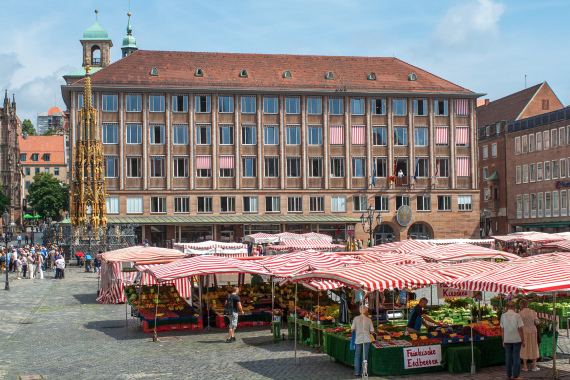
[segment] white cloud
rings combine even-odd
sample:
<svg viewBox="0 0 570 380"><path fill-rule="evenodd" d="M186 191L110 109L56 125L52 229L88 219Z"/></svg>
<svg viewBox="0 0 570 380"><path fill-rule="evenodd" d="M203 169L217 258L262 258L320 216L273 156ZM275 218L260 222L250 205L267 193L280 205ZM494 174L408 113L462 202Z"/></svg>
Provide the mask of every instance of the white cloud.
<svg viewBox="0 0 570 380"><path fill-rule="evenodd" d="M4 89L9 87L17 70L23 67L19 61L15 53L11 53L9 54L0 54L0 89Z"/></svg>
<svg viewBox="0 0 570 380"><path fill-rule="evenodd" d="M498 32L498 24L506 8L504 4L491 0L472 0L459 3L448 10L444 17L440 20L434 30L433 35L434 42L438 44L443 44L449 47L466 47L470 42L479 40L483 38Z"/></svg>

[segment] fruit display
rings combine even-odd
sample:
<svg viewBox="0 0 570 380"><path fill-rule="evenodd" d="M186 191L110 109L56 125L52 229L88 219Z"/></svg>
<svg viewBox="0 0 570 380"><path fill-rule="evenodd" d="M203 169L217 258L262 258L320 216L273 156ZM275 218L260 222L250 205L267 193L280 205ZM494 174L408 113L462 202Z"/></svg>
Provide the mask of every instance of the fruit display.
<svg viewBox="0 0 570 380"><path fill-rule="evenodd" d="M412 346L420 346L427 345L440 344L443 342L439 339L435 338L425 338L427 339L422 339L414 340L411 342Z"/></svg>
<svg viewBox="0 0 570 380"><path fill-rule="evenodd" d="M143 286L138 293L134 286L125 286L125 292L127 301L132 306L134 314L143 319L150 320L158 319L162 320L166 319L187 318L196 318L201 316L178 294L175 287L162 286L158 292L158 287L156 286Z"/></svg>

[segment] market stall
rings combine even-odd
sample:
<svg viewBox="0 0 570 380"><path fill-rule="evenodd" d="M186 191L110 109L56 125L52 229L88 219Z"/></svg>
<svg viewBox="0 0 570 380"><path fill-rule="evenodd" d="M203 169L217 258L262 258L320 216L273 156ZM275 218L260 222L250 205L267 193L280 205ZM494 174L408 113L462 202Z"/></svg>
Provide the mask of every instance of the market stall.
<svg viewBox="0 0 570 380"><path fill-rule="evenodd" d="M388 252L405 253L409 253L415 250L428 249L434 247L434 245L424 240L415 240L409 239L407 240L401 241L383 244L359 250L357 251L361 253L366 252Z"/></svg>
<svg viewBox="0 0 570 380"><path fill-rule="evenodd" d="M310 250L331 251L338 250L344 248L344 246L330 243L328 240L322 239L315 240L283 240L279 245L275 245L266 247L267 250L280 251L290 251L288 252L299 250Z"/></svg>
<svg viewBox="0 0 570 380"><path fill-rule="evenodd" d="M244 241L247 242L255 244L267 244L274 243L279 241L279 237L273 234L261 233L258 233L254 234L248 235L244 237Z"/></svg>
<svg viewBox="0 0 570 380"><path fill-rule="evenodd" d="M512 260L519 259L519 256L510 253L487 248L476 245L466 244L451 244L447 245L436 246L430 249L424 249L411 252L428 260L440 262L447 261L455 261L474 260L489 259Z"/></svg>
<svg viewBox="0 0 570 380"><path fill-rule="evenodd" d="M380 262L386 264L413 264L424 263L427 261L418 255L410 254L387 253L379 252L366 252L361 255L355 255L354 258L360 258L363 262L367 262L371 263L376 262Z"/></svg>
<svg viewBox="0 0 570 380"><path fill-rule="evenodd" d="M210 240L210 241L195 243L174 243L172 247L183 252L187 255L212 255L230 257L247 257L248 255L247 245L240 243L234 243L218 242Z"/></svg>

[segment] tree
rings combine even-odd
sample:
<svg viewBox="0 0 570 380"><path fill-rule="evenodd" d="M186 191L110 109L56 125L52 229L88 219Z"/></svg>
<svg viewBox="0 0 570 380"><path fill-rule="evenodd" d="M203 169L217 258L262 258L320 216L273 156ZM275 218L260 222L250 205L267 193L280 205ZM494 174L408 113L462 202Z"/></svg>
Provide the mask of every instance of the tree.
<svg viewBox="0 0 570 380"><path fill-rule="evenodd" d="M43 133L43 136L50 136L55 135L53 134L57 131L53 128L51 128L47 130Z"/></svg>
<svg viewBox="0 0 570 380"><path fill-rule="evenodd" d="M43 217L57 218L60 214L60 210L67 211L69 210L69 194L68 185L59 180L49 173L39 173L34 176L34 182L30 184L28 192L28 200L30 204L37 213Z"/></svg>
<svg viewBox="0 0 570 380"><path fill-rule="evenodd" d="M25 119L22 123L22 133L25 133L29 135L36 135L37 133L32 122L28 119Z"/></svg>
<svg viewBox="0 0 570 380"><path fill-rule="evenodd" d="M3 214L7 207L10 205L11 201L11 197L7 196L3 193L3 189L1 183L0 186L0 215Z"/></svg>

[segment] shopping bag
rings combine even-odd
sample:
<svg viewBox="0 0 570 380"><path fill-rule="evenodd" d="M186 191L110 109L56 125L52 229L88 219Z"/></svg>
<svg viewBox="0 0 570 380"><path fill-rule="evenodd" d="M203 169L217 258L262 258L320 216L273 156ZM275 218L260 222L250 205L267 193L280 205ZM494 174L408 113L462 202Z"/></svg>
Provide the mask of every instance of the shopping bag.
<svg viewBox="0 0 570 380"><path fill-rule="evenodd" d="M351 351L355 351L356 347L355 340L356 342L356 331L355 331L352 333L351 340L349 348Z"/></svg>

